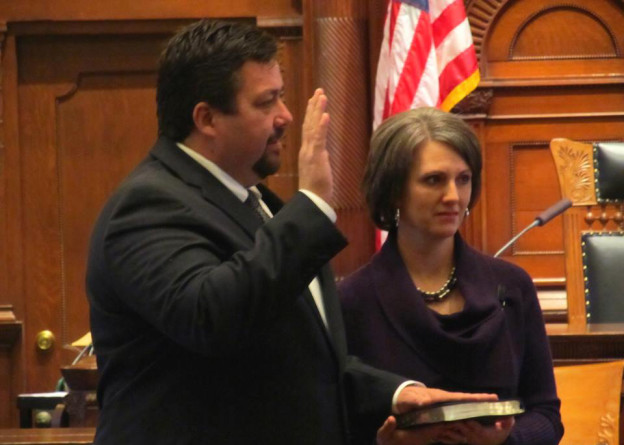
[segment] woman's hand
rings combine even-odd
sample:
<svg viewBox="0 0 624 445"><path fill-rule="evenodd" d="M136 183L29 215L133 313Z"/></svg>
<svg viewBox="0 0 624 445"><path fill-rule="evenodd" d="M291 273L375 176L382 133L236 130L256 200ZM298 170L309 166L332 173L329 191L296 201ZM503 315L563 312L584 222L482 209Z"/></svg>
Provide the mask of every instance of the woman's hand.
<svg viewBox="0 0 624 445"><path fill-rule="evenodd" d="M438 433L438 438L441 443L448 444L488 445L500 445L504 443L508 437L514 425L515 421L513 417L508 417L497 421L492 425L485 425L473 420L449 424L447 428L443 431Z"/></svg>
<svg viewBox="0 0 624 445"><path fill-rule="evenodd" d="M440 442L440 434L443 433L446 427L444 424L435 424L430 426L422 427L415 429L397 429L396 420L394 416L389 416L377 433L377 445L429 445L435 443Z"/></svg>

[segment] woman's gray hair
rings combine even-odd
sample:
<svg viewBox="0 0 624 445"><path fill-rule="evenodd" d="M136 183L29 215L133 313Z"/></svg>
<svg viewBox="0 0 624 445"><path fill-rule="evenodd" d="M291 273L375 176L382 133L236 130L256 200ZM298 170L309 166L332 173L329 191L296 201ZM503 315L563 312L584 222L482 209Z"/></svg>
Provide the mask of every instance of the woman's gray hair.
<svg viewBox="0 0 624 445"><path fill-rule="evenodd" d="M363 181L363 189L370 215L376 226L384 230L393 230L395 226L394 217L398 205L404 193L416 152L429 141L445 143L465 161L472 173L472 191L468 208L473 207L480 193L482 160L479 140L470 126L463 121L459 116L429 107L422 107L394 115L386 120L376 129L371 138L369 155Z"/></svg>

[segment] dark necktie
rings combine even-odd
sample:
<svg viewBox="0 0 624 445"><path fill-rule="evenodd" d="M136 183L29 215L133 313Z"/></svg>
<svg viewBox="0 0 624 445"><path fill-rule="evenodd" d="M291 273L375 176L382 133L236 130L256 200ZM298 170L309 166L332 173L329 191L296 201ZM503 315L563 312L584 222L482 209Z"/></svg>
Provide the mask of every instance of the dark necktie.
<svg viewBox="0 0 624 445"><path fill-rule="evenodd" d="M258 198L254 193L250 190L247 198L244 203L253 209L255 213L262 223L266 222L271 218L262 207Z"/></svg>

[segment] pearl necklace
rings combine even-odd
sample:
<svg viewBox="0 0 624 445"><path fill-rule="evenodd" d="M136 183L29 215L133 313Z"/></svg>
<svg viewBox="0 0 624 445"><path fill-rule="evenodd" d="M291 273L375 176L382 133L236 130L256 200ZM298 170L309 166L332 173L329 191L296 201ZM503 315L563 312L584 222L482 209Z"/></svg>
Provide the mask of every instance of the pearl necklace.
<svg viewBox="0 0 624 445"><path fill-rule="evenodd" d="M454 266L451 271L448 279L439 290L430 292L422 290L416 286L415 287L417 291L421 296L427 303L439 302L445 299L450 293L454 288L457 282L456 270Z"/></svg>

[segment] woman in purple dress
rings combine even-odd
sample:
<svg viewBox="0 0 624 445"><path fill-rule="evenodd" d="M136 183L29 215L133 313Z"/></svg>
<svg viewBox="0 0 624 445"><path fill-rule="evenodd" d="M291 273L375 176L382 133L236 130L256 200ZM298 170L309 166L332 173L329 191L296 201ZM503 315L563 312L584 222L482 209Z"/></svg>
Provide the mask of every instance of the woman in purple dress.
<svg viewBox="0 0 624 445"><path fill-rule="evenodd" d="M371 364L417 380L429 386L454 391L497 393L500 399L521 398L527 411L515 418L504 418L489 427L472 420L453 424L438 439L440 443L463 443L473 445L498 445L502 444L553 445L558 443L563 433L550 353L541 311L531 277L519 267L476 251L463 241L457 231L480 194L482 162L479 141L469 126L460 117L431 108L421 108L396 115L386 120L373 134L363 189L375 225L389 234L381 250L363 267L341 282L340 287L350 353ZM362 433L361 443L370 443L374 433L364 424L353 429Z"/></svg>

